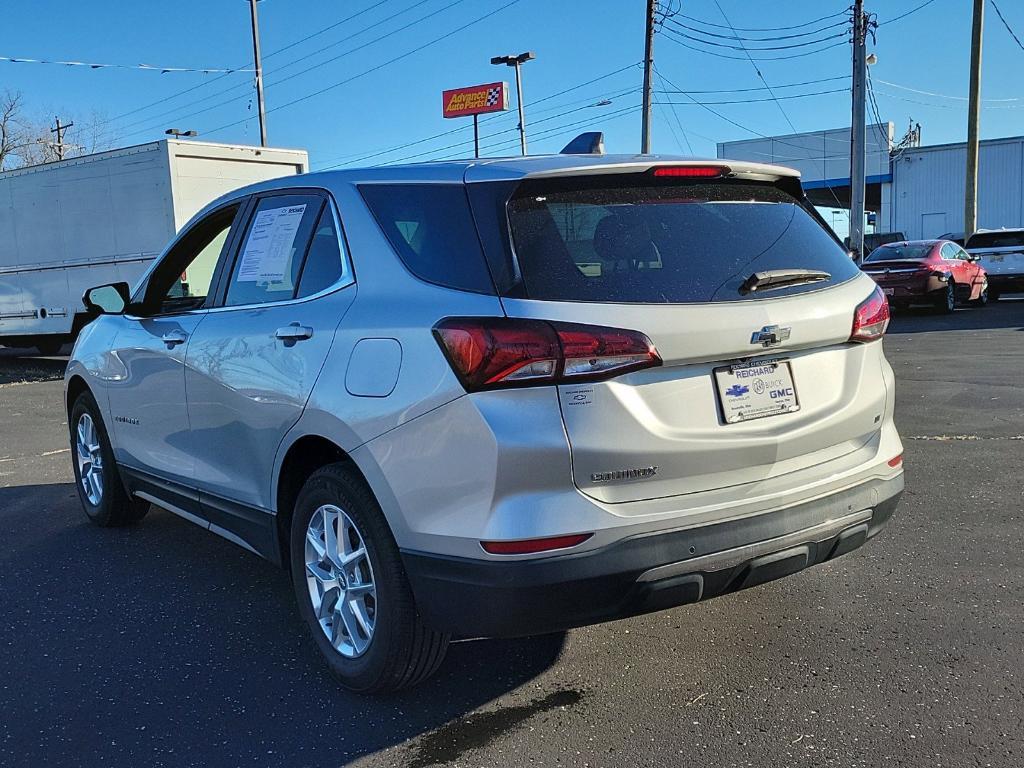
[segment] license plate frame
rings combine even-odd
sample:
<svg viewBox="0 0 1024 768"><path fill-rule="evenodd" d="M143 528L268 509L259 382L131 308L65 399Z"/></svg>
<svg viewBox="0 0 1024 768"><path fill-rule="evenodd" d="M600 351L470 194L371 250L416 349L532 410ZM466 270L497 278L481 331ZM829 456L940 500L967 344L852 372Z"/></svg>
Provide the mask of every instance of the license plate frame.
<svg viewBox="0 0 1024 768"><path fill-rule="evenodd" d="M721 419L726 426L799 411L801 407L790 360L779 358L753 360L714 368L713 375Z"/></svg>

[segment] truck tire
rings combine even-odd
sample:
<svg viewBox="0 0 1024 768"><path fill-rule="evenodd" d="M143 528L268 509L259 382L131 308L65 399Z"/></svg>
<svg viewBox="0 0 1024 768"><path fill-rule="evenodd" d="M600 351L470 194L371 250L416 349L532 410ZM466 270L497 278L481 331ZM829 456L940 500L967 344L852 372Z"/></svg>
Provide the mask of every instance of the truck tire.
<svg viewBox="0 0 1024 768"><path fill-rule="evenodd" d="M53 356L59 354L64 344L63 339L48 339L46 340L37 342L34 347L41 356Z"/></svg>
<svg viewBox="0 0 1024 768"><path fill-rule="evenodd" d="M426 627L420 619L396 543L376 499L365 483L342 462L325 466L312 474L300 492L292 515L289 546L292 582L300 613L332 673L344 688L361 693L393 691L417 684L435 672L446 654L449 636Z"/></svg>
<svg viewBox="0 0 1024 768"><path fill-rule="evenodd" d="M92 394L86 391L79 395L72 407L69 420L71 435L71 450L77 491L85 513L92 522L102 527L111 527L129 525L142 519L149 511L149 503L129 495L122 482L113 454L109 438L98 407Z"/></svg>

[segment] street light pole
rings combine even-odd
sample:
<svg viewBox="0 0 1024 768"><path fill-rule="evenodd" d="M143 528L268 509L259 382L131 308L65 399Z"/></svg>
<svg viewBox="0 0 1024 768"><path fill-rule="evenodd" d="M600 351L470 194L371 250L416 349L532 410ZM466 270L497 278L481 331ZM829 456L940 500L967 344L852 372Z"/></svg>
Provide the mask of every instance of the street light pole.
<svg viewBox="0 0 1024 768"><path fill-rule="evenodd" d="M267 147L266 120L262 73L257 5L258 0L249 0L251 15L252 34L254 58L255 82L257 94L260 137L260 146Z"/></svg>
<svg viewBox="0 0 1024 768"><path fill-rule="evenodd" d="M527 154L527 146L523 97L521 78L521 64L535 58L535 54L531 50L517 55L510 55L491 58L491 64L496 65L503 64L515 68L515 72L517 95L517 102L519 118L519 126L521 149L522 156Z"/></svg>

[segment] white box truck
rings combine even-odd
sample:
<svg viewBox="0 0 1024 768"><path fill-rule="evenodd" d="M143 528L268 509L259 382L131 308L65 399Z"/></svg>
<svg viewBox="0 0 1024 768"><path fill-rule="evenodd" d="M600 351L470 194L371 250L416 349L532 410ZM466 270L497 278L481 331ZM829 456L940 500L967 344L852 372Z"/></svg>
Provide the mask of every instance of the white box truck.
<svg viewBox="0 0 1024 768"><path fill-rule="evenodd" d="M119 281L133 285L181 227L202 207L224 193L253 182L309 171L306 151L220 144L169 139L0 173L0 346L34 347L44 354L54 354L65 342L72 340L89 318L81 299L88 287Z"/></svg>

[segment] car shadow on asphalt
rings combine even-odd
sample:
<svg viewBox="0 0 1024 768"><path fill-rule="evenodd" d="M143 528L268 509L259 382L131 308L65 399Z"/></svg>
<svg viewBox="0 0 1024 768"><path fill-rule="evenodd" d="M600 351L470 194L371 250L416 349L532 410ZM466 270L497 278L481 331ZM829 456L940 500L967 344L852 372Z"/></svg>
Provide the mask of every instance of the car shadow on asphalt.
<svg viewBox="0 0 1024 768"><path fill-rule="evenodd" d="M67 359L59 357L39 357L21 353L17 350L3 349L0 353L0 385L15 383L25 383L51 381L62 379L67 365Z"/></svg>
<svg viewBox="0 0 1024 768"><path fill-rule="evenodd" d="M1024 330L1024 298L1009 297L996 302L992 302L985 307L959 307L951 314L940 313L931 308L913 308L896 311L893 315L887 331L887 335L959 330L975 330L1009 328Z"/></svg>
<svg viewBox="0 0 1024 768"><path fill-rule="evenodd" d="M0 711L20 714L0 720L0 764L101 764L337 766L427 733L407 750L406 764L425 766L457 758L463 750L484 744L537 712L573 704L583 696L576 690L531 691L523 705L469 715L499 696L527 684L557 662L564 646L565 634L518 640L455 642L437 675L413 690L381 697L349 695L333 681L304 631L284 571L156 507L138 526L101 530L84 519L72 483L0 488L0 524L5 532L0 554L4 622L0 622Z"/></svg>

